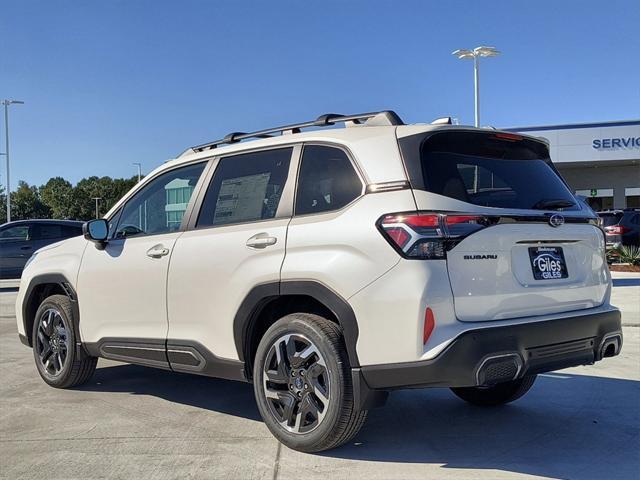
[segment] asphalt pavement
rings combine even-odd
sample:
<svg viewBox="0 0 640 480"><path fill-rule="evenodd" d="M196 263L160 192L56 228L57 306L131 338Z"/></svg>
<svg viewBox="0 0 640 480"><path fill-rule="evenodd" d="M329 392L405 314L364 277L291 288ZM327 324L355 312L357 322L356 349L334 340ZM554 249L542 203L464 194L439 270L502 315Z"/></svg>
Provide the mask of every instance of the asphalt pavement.
<svg viewBox="0 0 640 480"><path fill-rule="evenodd" d="M518 478L639 479L640 463L640 276L615 274L612 302L622 308L625 325L623 354L591 366L574 368L540 376L531 391L521 400L500 408L487 409L467 405L445 389L400 391L392 393L385 408L372 410L364 429L349 445L321 454L302 454L283 447L272 437L258 416L251 385L176 373L100 360L96 374L87 385L71 390L56 390L43 383L36 372L31 351L19 343L11 306L15 293L0 293L0 479L180 479L184 478L277 479L391 479L460 478L513 479Z"/></svg>

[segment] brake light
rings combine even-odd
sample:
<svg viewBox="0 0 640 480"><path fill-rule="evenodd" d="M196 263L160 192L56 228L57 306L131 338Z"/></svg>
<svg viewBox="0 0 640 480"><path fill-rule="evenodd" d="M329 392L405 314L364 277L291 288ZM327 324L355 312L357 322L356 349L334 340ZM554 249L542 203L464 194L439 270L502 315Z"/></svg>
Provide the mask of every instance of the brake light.
<svg viewBox="0 0 640 480"><path fill-rule="evenodd" d="M385 237L404 257L415 259L446 259L446 252L467 236L491 224L492 220L488 217L480 215L454 213L448 214L438 213L416 212L384 215L378 222L378 226Z"/></svg>
<svg viewBox="0 0 640 480"><path fill-rule="evenodd" d="M614 225L616 226L611 226L605 227L605 230L607 234L612 235L622 235L629 232L631 229L627 227L619 225Z"/></svg>
<svg viewBox="0 0 640 480"><path fill-rule="evenodd" d="M523 140L523 137L519 135L515 134L501 132L499 133L495 133L494 136L496 138L512 141L519 141Z"/></svg>

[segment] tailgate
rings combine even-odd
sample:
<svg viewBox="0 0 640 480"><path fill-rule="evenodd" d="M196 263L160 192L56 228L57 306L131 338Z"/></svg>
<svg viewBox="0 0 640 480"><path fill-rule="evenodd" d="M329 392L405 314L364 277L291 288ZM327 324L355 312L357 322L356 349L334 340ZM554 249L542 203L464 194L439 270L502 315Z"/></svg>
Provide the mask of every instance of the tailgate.
<svg viewBox="0 0 640 480"><path fill-rule="evenodd" d="M447 262L457 318L463 321L486 321L556 313L595 307L603 304L609 283L609 274L603 257L602 234L596 226L585 224L566 224L557 230L544 224L518 223L497 225L481 230L466 238L447 253Z"/></svg>

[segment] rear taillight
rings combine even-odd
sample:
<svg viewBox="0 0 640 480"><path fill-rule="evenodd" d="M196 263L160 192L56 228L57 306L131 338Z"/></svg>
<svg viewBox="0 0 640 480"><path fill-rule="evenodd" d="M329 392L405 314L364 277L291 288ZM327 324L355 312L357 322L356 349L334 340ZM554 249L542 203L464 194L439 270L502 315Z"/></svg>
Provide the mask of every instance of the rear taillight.
<svg viewBox="0 0 640 480"><path fill-rule="evenodd" d="M485 216L460 213L440 213L414 212L384 215L378 222L378 227L385 237L404 257L414 259L446 259L446 252L467 236L491 224L493 220Z"/></svg>
<svg viewBox="0 0 640 480"><path fill-rule="evenodd" d="M611 226L605 227L605 232L610 235L622 235L630 231L631 229L627 227L619 225L614 225L616 226Z"/></svg>

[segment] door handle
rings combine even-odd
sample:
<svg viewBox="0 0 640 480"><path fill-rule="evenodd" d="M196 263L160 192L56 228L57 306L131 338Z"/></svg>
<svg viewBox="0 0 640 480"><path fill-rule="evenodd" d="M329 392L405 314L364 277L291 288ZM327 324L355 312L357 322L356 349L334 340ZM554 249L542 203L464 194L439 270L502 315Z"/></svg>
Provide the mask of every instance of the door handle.
<svg viewBox="0 0 640 480"><path fill-rule="evenodd" d="M160 258L160 257L168 255L169 251L169 249L165 247L161 244L159 244L152 247L146 252L147 256L151 257L152 258Z"/></svg>
<svg viewBox="0 0 640 480"><path fill-rule="evenodd" d="M248 239L246 243L246 247L257 249L262 249L277 243L277 238L275 237L269 236L269 233L263 232L255 235Z"/></svg>

